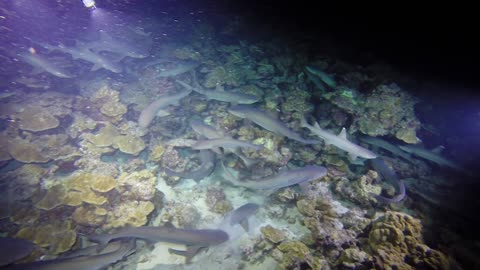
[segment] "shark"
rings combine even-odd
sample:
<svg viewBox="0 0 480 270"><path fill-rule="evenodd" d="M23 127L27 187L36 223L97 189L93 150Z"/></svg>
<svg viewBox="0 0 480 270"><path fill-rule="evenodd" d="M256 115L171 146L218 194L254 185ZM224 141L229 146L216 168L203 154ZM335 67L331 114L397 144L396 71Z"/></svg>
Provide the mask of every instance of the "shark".
<svg viewBox="0 0 480 270"><path fill-rule="evenodd" d="M252 104L258 102L260 99L260 97L253 95L248 94L235 91L211 90L205 90L198 87L193 87L184 82L180 80L176 80L177 84L178 83L187 89L190 89L196 92L205 96L208 100L212 100L211 99L225 102L229 102L235 104Z"/></svg>
<svg viewBox="0 0 480 270"><path fill-rule="evenodd" d="M435 148L430 150L416 146L412 145L404 145L398 147L408 153L412 154L416 156L430 161L440 166L445 166L467 175L472 176L472 172L469 171L460 165L442 156L441 157L441 153L444 148L443 146L439 146Z"/></svg>
<svg viewBox="0 0 480 270"><path fill-rule="evenodd" d="M132 240L130 241L126 241L115 250L107 253L102 253L98 255L63 258L59 258L51 260L38 261L34 262L18 264L14 264L1 269L10 270L66 270L64 269L73 270L99 270L104 269L110 265L121 260L132 253L136 250L135 242Z"/></svg>
<svg viewBox="0 0 480 270"><path fill-rule="evenodd" d="M305 144L317 144L321 142L317 140L311 140L302 138L301 136L290 129L283 123L277 119L265 112L259 109L245 105L235 105L228 108L227 111L232 114L238 117L249 120L262 127L278 135L282 135L291 139L301 142Z"/></svg>
<svg viewBox="0 0 480 270"><path fill-rule="evenodd" d="M92 63L91 71L95 71L102 68L110 71L116 73L120 73L123 71L122 66L110 59L92 51L77 41L77 46L73 47L67 47L63 45L59 45L56 49L66 54L70 54L74 60L81 59L88 62Z"/></svg>
<svg viewBox="0 0 480 270"><path fill-rule="evenodd" d="M306 66L306 70L311 74L317 77L325 84L329 87L331 88L335 88L337 85L333 77L330 75L324 72L313 66Z"/></svg>
<svg viewBox="0 0 480 270"><path fill-rule="evenodd" d="M53 64L52 61L41 55L32 50L29 52L24 52L17 55L20 59L22 61L34 67L30 74L37 74L45 72L57 77L64 78L73 78L73 75L67 71Z"/></svg>
<svg viewBox="0 0 480 270"><path fill-rule="evenodd" d="M32 252L33 252L35 248L35 244L29 241L22 239L18 238L4 237L0 237L0 267L14 262L23 258L27 256Z"/></svg>
<svg viewBox="0 0 480 270"><path fill-rule="evenodd" d="M209 139L203 140L199 140L190 148L198 150L211 149L217 149L221 147L228 148L239 148L237 147L246 148L251 148L256 150L260 150L264 148L262 145L253 144L246 141L238 140L231 138L225 137L227 138Z"/></svg>
<svg viewBox="0 0 480 270"><path fill-rule="evenodd" d="M90 234L89 239L102 245L107 245L111 240L126 238L138 238L150 242L164 242L187 245L187 250L184 251L169 249L169 252L179 255L185 256L188 263L195 254L203 248L207 248L214 245L218 245L229 240L229 236L225 231L216 229L185 229L177 228L172 225L167 225L165 226L148 226L125 228L113 234L91 235Z"/></svg>
<svg viewBox="0 0 480 270"><path fill-rule="evenodd" d="M396 172L387 165L382 158L374 158L376 159L371 159L371 163L374 170L380 174L384 178L389 182L393 184L398 186L399 194L391 198L388 198L374 193L370 193L370 195L375 197L379 201L386 203L399 203L405 198L406 194L406 189L405 184L402 180L398 178Z"/></svg>
<svg viewBox="0 0 480 270"><path fill-rule="evenodd" d="M362 136L361 138L360 136L360 140L369 144L375 147L379 147L389 152L394 155L399 157L413 164L415 162L414 161L410 155L395 145L388 142L382 139L375 137L366 136Z"/></svg>
<svg viewBox="0 0 480 270"><path fill-rule="evenodd" d="M74 60L80 59L93 64L91 71L95 71L102 68L111 71L115 73L119 73L123 71L122 67L114 61L110 59L92 51L82 42L76 40L76 46L68 47L63 44L59 44L58 46L52 45L46 43L38 42L34 42L45 49L49 51L59 51L66 54L70 54Z"/></svg>
<svg viewBox="0 0 480 270"><path fill-rule="evenodd" d="M213 127L207 124L200 120L192 120L190 124L192 128L200 137L204 137L208 139L218 139L228 137L224 133L219 131ZM259 160L255 160L247 157L241 153L239 147L231 148L225 146L222 146L224 152L234 154L242 160L246 167L250 167L259 162ZM214 149L215 152L221 152L215 149Z"/></svg>
<svg viewBox="0 0 480 270"><path fill-rule="evenodd" d="M301 120L301 126L310 130L314 134L323 139L327 145L333 145L342 150L347 152L351 160L355 160L358 156L367 159L373 159L377 157L377 155L371 151L348 140L346 134L347 133L345 128L342 128L341 132L337 135L329 132L321 128L316 121L313 126L308 124L304 117Z"/></svg>
<svg viewBox="0 0 480 270"><path fill-rule="evenodd" d="M297 184L301 184L309 182L318 179L323 178L327 173L327 169L324 167L315 165L311 165L303 167L281 171L280 173L260 179L256 180L240 180L235 177L231 172L227 170L222 161L221 163L224 174L228 179L227 180L231 182L235 185L244 187L249 189L256 190L276 190L285 187L291 186Z"/></svg>
<svg viewBox="0 0 480 270"><path fill-rule="evenodd" d="M139 58L139 59L148 57L149 55L147 50L131 44L122 40L115 39L106 33L101 31L100 35L100 39L93 41L85 42L85 46L91 50L98 53L104 51L111 52L119 55L123 57Z"/></svg>
<svg viewBox="0 0 480 270"><path fill-rule="evenodd" d="M191 93L191 90L185 90L172 95L164 95L159 99L149 104L146 108L142 110L140 115L138 121L139 126L143 128L147 128L153 120L160 110L170 105L174 105L178 104L180 100L187 96Z"/></svg>

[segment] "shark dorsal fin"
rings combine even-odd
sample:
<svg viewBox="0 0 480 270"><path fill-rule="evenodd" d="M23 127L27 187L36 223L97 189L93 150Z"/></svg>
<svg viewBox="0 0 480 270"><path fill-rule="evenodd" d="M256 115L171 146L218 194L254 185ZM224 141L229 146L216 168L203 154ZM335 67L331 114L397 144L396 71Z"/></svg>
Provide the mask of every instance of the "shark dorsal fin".
<svg viewBox="0 0 480 270"><path fill-rule="evenodd" d="M321 128L316 120L315 122L314 120L314 126L315 128L319 128L320 129Z"/></svg>
<svg viewBox="0 0 480 270"><path fill-rule="evenodd" d="M172 222L168 221L169 222L164 223L164 227L171 228L176 228L174 224Z"/></svg>
<svg viewBox="0 0 480 270"><path fill-rule="evenodd" d="M347 133L345 128L343 127L341 131L338 135L338 137L342 138L343 139L347 140Z"/></svg>
<svg viewBox="0 0 480 270"><path fill-rule="evenodd" d="M243 229L247 232L249 232L249 224L248 219L245 219L241 221L240 224Z"/></svg>
<svg viewBox="0 0 480 270"><path fill-rule="evenodd" d="M224 86L220 84L216 84L215 90L220 92L224 92L225 91Z"/></svg>
<svg viewBox="0 0 480 270"><path fill-rule="evenodd" d="M440 154L445 148L444 146L440 145L431 150L431 152L435 153L436 154Z"/></svg>

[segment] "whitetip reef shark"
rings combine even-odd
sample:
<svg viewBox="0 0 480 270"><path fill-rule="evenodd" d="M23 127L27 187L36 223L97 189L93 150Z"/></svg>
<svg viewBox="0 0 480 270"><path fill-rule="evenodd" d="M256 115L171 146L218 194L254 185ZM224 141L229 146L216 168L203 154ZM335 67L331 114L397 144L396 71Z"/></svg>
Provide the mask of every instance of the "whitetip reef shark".
<svg viewBox="0 0 480 270"><path fill-rule="evenodd" d="M308 124L306 120L302 117L301 123L302 127L309 129L313 133L324 140L327 145L331 144L344 151L348 152L349 156L351 160L355 160L358 156L367 159L373 159L377 157L377 155L371 151L348 140L346 136L346 130L344 127L338 135L329 132L321 128L316 121L313 126Z"/></svg>

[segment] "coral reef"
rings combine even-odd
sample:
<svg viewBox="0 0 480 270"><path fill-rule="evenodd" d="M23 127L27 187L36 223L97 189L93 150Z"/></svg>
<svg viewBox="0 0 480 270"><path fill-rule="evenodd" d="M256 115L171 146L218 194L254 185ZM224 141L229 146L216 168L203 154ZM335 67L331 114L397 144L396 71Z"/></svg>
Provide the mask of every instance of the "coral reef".
<svg viewBox="0 0 480 270"><path fill-rule="evenodd" d="M104 85L96 91L90 99L90 100L111 123L118 123L123 119L123 115L127 112L127 107L120 102L119 93L118 91L114 90L108 85Z"/></svg>
<svg viewBox="0 0 480 270"><path fill-rule="evenodd" d="M17 232L16 237L28 240L43 248L48 248L48 253L52 255L56 255L69 250L75 244L77 235L74 230L73 225L71 221L60 221L54 220L47 223L42 223L30 226L24 227Z"/></svg>
<svg viewBox="0 0 480 270"><path fill-rule="evenodd" d="M374 222L368 238L368 245L379 267L383 269L450 269L450 263L447 257L439 251L430 248L424 244L423 238L421 233L422 227L420 220L414 218L404 213L388 211Z"/></svg>

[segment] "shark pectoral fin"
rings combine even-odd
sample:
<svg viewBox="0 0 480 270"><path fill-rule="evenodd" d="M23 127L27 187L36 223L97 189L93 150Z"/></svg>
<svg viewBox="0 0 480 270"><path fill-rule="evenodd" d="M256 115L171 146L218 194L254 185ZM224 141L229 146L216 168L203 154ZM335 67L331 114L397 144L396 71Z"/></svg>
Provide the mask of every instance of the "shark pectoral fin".
<svg viewBox="0 0 480 270"><path fill-rule="evenodd" d="M440 145L431 150L431 152L435 153L436 154L440 154L445 148L444 146Z"/></svg>
<svg viewBox="0 0 480 270"><path fill-rule="evenodd" d="M211 149L214 153L221 155L223 154L222 150L218 147L215 147Z"/></svg>
<svg viewBox="0 0 480 270"><path fill-rule="evenodd" d="M175 254L177 255L186 257L186 262L187 264L191 263L192 258L202 249L207 247L201 246L189 246L188 245L187 250L183 251L184 250L177 250L169 248L169 250L168 248L169 253Z"/></svg>
<svg viewBox="0 0 480 270"><path fill-rule="evenodd" d="M169 111L161 109L159 109L156 114L157 117L162 117L169 116L171 113Z"/></svg>
<svg viewBox="0 0 480 270"><path fill-rule="evenodd" d="M343 127L341 131L338 135L338 137L342 138L343 139L347 140L347 133L345 128Z"/></svg>
<svg viewBox="0 0 480 270"><path fill-rule="evenodd" d="M249 231L249 224L248 219L245 219L240 222L240 226L247 232Z"/></svg>
<svg viewBox="0 0 480 270"><path fill-rule="evenodd" d="M355 161L357 157L357 155L350 153L348 155L351 161Z"/></svg>

